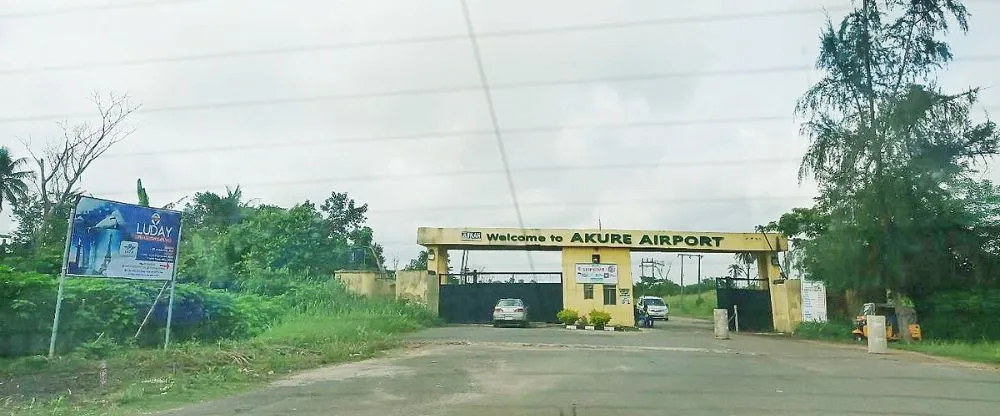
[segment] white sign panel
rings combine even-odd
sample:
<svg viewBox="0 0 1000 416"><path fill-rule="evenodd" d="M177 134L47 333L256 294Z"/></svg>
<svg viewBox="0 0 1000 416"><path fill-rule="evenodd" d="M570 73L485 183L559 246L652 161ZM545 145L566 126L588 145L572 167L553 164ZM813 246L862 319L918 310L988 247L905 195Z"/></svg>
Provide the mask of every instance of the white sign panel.
<svg viewBox="0 0 1000 416"><path fill-rule="evenodd" d="M827 322L827 306L825 285L819 281L812 281L803 279L801 282L802 316L803 321Z"/></svg>
<svg viewBox="0 0 1000 416"><path fill-rule="evenodd" d="M603 284L616 285L618 280L617 265L613 264L577 263L576 266L576 282L587 284Z"/></svg>

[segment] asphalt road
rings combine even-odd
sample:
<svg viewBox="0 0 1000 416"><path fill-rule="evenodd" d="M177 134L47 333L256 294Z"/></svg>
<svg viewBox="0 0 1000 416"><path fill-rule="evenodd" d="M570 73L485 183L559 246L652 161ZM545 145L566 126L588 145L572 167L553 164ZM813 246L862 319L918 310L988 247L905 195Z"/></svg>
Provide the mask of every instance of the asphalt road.
<svg viewBox="0 0 1000 416"><path fill-rule="evenodd" d="M868 355L862 347L827 345L760 335L734 334L731 340L715 340L707 323L676 318L651 330L634 333L612 333L568 330L554 327L520 329L471 326L436 328L413 335L408 346L375 359L309 371L242 396L195 405L165 413L178 416L209 415L349 415L368 416L413 415L582 415L845 415L854 414L939 415L997 415L1000 409L1000 371L896 351L886 355Z"/></svg>

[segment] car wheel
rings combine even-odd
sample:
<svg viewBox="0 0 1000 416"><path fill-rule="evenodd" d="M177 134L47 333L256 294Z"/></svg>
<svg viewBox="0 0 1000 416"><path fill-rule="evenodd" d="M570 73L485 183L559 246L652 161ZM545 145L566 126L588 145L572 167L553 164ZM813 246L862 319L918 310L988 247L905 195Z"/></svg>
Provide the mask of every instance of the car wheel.
<svg viewBox="0 0 1000 416"><path fill-rule="evenodd" d="M668 316L664 316L663 319L664 321L668 321L669 319L669 317Z"/></svg>
<svg viewBox="0 0 1000 416"><path fill-rule="evenodd" d="M500 323L495 321L494 323L493 321L493 326L494 328L498 328L500 327Z"/></svg>
<svg viewBox="0 0 1000 416"><path fill-rule="evenodd" d="M521 327L524 328L528 328L530 325L531 324L527 321L523 321L522 323L521 321Z"/></svg>

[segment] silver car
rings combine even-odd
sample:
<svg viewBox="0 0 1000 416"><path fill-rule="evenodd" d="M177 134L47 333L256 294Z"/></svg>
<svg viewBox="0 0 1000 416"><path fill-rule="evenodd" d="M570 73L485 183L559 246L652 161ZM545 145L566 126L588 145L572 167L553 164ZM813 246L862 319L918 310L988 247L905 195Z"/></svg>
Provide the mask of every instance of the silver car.
<svg viewBox="0 0 1000 416"><path fill-rule="evenodd" d="M509 299L500 299L495 306L493 314L493 324L495 328L505 324L515 324L521 327L529 327L527 307L521 299L511 298Z"/></svg>
<svg viewBox="0 0 1000 416"><path fill-rule="evenodd" d="M669 320L669 310L668 306L661 297L653 296L642 296L636 304L636 308L639 310L647 309L650 317L654 319Z"/></svg>

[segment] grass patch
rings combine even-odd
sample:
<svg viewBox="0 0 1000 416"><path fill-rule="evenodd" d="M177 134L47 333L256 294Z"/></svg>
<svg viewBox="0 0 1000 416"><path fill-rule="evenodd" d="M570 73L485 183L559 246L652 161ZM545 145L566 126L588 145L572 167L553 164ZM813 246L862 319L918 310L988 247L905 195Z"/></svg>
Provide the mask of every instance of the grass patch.
<svg viewBox="0 0 1000 416"><path fill-rule="evenodd" d="M1000 366L1000 342L996 341L963 342L943 341L924 341L907 344L901 343L891 343L890 346L898 349L919 352L937 356L948 357L968 361L988 364L996 366Z"/></svg>
<svg viewBox="0 0 1000 416"><path fill-rule="evenodd" d="M0 360L0 413L16 415L122 415L166 409L193 402L242 392L297 371L333 363L364 359L398 344L398 335L436 324L436 319L424 307L385 300L370 300L334 292L331 300L317 300L311 307L292 312L255 337L243 340L225 340L209 343L188 342L172 345L168 351L111 345L102 355L107 364L106 385L100 386L101 359L95 359L92 351L78 351L50 361L41 356Z"/></svg>
<svg viewBox="0 0 1000 416"><path fill-rule="evenodd" d="M669 306L669 312L671 316L675 316L710 319L713 317L713 311L717 306L716 292L713 290L698 294L696 293L691 293L683 295L683 303L681 295L674 295L666 297L665 301ZM702 301L699 301L699 294Z"/></svg>
<svg viewBox="0 0 1000 416"><path fill-rule="evenodd" d="M798 325L793 332L793 336L806 339L839 342L853 342L853 337L852 332L854 328L854 324L850 322L842 320L833 320L826 322L803 322Z"/></svg>
<svg viewBox="0 0 1000 416"><path fill-rule="evenodd" d="M954 358L967 361L989 364L995 366L1000 365L1000 341L980 341L976 342L958 341L924 340L907 344L902 342L895 341L888 344L890 348L918 352L937 356ZM833 320L825 323L811 322L802 322L794 331L793 336L798 338L831 342L837 342L850 343L855 341L851 332L854 328L854 324L844 320Z"/></svg>

